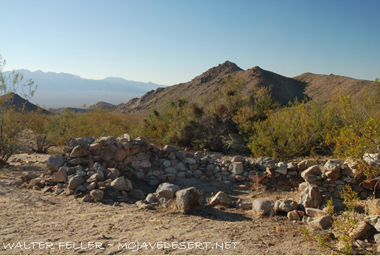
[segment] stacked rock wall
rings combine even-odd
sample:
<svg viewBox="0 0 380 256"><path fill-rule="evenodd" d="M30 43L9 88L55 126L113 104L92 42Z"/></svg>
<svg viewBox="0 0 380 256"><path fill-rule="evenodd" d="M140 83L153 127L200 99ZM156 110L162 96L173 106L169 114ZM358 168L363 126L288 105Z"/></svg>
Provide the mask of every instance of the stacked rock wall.
<svg viewBox="0 0 380 256"><path fill-rule="evenodd" d="M61 179L56 182L60 182L65 179L55 173L62 167L71 167L82 166L85 173L96 163L106 169L113 168L123 176L129 179L143 180L152 185L157 185L165 181L174 182L186 179L197 179L207 181L216 181L227 185L233 182L245 182L260 183L267 186L281 190L290 190L305 181L318 187L324 197L340 197L339 193L347 183L364 199L367 195L367 190L372 188L359 185L364 179L363 174L355 172L355 165L351 163L343 163L339 160L330 160L318 163L305 160L298 162L279 162L272 158L248 159L240 156L226 157L219 153L184 152L177 147L168 145L162 148L155 146L142 137L132 140L128 133L120 137L102 137L96 140L92 138L69 139L61 155L51 156L47 163L50 170L50 174Z"/></svg>

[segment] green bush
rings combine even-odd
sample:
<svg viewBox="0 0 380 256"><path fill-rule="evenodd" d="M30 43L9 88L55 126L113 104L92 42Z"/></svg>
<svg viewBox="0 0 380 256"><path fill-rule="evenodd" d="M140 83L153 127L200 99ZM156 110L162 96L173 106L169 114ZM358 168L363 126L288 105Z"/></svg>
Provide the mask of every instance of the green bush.
<svg viewBox="0 0 380 256"><path fill-rule="evenodd" d="M336 117L338 121L338 126L334 129L332 129L327 139L328 143L334 146L336 155L343 157L355 159L359 167L368 178L380 175L380 169L378 166L370 165L363 159L364 153L378 153L380 150L380 85L377 80L373 88L369 88L367 93L362 97L354 99L349 95L341 96L338 101L331 103L330 110Z"/></svg>
<svg viewBox="0 0 380 256"><path fill-rule="evenodd" d="M251 150L254 156L270 156L280 158L286 158L298 156L303 156L318 153L329 153L330 151L325 142L325 138L327 133L327 128L333 125L335 121L334 116L330 113L321 105L314 102L304 102L300 103L296 101L288 106L272 114L264 121L254 122L252 129L254 133L250 138L248 146Z"/></svg>
<svg viewBox="0 0 380 256"><path fill-rule="evenodd" d="M97 138L103 136L119 136L125 133L128 133L132 125L129 119L128 115L116 113L108 110L97 110L84 113L75 113L66 109L63 113L54 115L46 118L42 126L35 124L30 127L39 135L46 135L48 139L58 145L65 145L67 138L90 137ZM40 120L37 117L36 122Z"/></svg>

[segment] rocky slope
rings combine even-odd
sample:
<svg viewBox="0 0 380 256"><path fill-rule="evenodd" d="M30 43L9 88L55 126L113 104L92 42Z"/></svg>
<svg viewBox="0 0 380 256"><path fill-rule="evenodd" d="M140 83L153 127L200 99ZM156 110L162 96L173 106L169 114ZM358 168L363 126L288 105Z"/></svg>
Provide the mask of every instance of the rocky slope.
<svg viewBox="0 0 380 256"><path fill-rule="evenodd" d="M18 95L19 94L13 93L9 93L11 94L3 95L0 98L5 101L5 103L9 106L11 106L17 110L19 110L18 111L23 109L27 112L36 111L42 111L43 114L50 114L50 112L42 108L37 106ZM25 105L25 109L24 109L24 105Z"/></svg>
<svg viewBox="0 0 380 256"><path fill-rule="evenodd" d="M228 61L210 69L188 82L175 85L150 91L140 98L135 98L118 108L121 112L132 112L145 113L154 108L159 109L169 100L174 100L182 97L186 97L194 101L211 100L215 97L215 93L224 83L223 78L227 76L233 76L244 80L242 88L242 95L252 95L256 87L268 87L272 89L272 94L275 99L282 104L286 104L296 98L299 99L309 98L319 101L326 102L333 93L341 93L345 91L354 95L363 93L366 87L372 86L373 82L365 80L360 80L347 77L331 75L319 75L310 73L306 73L293 78L286 77L269 71L264 70L257 66L247 70L243 70L234 63Z"/></svg>

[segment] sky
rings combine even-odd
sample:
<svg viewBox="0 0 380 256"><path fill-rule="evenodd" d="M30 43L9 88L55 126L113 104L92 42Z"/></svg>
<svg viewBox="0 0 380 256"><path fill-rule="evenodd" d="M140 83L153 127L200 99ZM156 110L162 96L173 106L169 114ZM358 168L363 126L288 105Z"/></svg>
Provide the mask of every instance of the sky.
<svg viewBox="0 0 380 256"><path fill-rule="evenodd" d="M0 18L0 53L7 62L6 70L18 69L41 70L45 72L70 73L84 78L101 79L108 77L120 77L130 80L170 85L189 81L209 69L228 60L233 62L243 69L248 69L256 66L285 76L292 77L308 72L320 74L332 74L370 80L380 77L380 0L204 0L37 0L0 0L1 13Z"/></svg>

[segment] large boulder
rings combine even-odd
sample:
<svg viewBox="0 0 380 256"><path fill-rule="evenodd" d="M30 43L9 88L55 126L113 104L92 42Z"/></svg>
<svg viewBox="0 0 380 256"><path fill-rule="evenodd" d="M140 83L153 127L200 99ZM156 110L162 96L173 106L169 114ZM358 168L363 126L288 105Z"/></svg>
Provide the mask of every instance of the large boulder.
<svg viewBox="0 0 380 256"><path fill-rule="evenodd" d="M179 210L186 213L191 211L198 210L203 207L201 194L194 188L196 187L191 187L186 189L180 190L175 193L176 197L176 203L178 210Z"/></svg>
<svg viewBox="0 0 380 256"><path fill-rule="evenodd" d="M275 214L274 207L274 202L273 200L261 199L255 199L253 202L253 208L259 215L264 216L272 216Z"/></svg>
<svg viewBox="0 0 380 256"><path fill-rule="evenodd" d="M158 187L156 191L157 194L162 197L170 198L174 198L175 192L181 189L176 185L169 183L165 182L167 183L161 183Z"/></svg>
<svg viewBox="0 0 380 256"><path fill-rule="evenodd" d="M309 185L302 191L299 202L300 209L304 211L306 207L315 208L319 208L322 202L322 197L320 192L317 186Z"/></svg>

